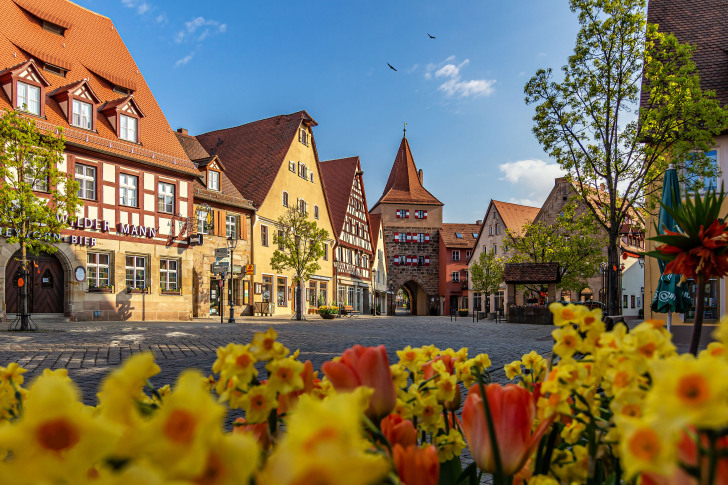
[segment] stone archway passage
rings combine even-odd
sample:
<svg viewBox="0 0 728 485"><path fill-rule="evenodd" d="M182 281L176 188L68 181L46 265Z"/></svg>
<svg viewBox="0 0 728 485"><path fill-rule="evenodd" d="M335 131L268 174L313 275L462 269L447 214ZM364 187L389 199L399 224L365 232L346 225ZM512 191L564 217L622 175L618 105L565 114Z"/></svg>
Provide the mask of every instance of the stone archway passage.
<svg viewBox="0 0 728 485"><path fill-rule="evenodd" d="M410 297L410 315L428 315L428 297L421 285L419 285L415 280L409 280L402 285L402 288L406 290Z"/></svg>
<svg viewBox="0 0 728 485"><path fill-rule="evenodd" d="M29 309L31 313L64 313L65 284L63 266L55 255L45 254L29 255L29 261L30 277L27 283L30 297L29 302ZM18 285L16 276L21 270L20 254L19 250L8 262L6 269L6 286L5 290L6 304L6 313L18 313L20 309L20 289Z"/></svg>

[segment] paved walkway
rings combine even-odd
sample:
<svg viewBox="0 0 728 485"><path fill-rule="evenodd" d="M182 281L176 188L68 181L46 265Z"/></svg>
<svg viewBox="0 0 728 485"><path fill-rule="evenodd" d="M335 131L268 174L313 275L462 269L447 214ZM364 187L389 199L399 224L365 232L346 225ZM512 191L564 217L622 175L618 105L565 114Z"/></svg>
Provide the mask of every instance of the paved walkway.
<svg viewBox="0 0 728 485"><path fill-rule="evenodd" d="M545 355L551 348L550 326L509 324L490 321L473 322L468 318L460 318L454 323L447 317L357 317L324 321L316 315L303 322L277 318L245 318L234 324L222 324L213 320L188 322L115 322L39 323L39 332L0 332L0 367L16 361L29 371L26 375L28 381L45 369L67 368L70 376L81 386L87 404L94 404L100 380L112 368L134 353L151 350L163 371L152 380L156 386L173 383L180 371L193 366L208 374L216 357L216 349L230 342L248 343L255 333L273 326L279 334L279 340L292 350L300 349L302 360L310 359L317 371L325 362L357 343L368 346L384 344L387 348L391 362L397 360L395 351L408 345L417 346L434 344L440 348L469 348L471 356L481 352L488 353L493 363L493 377L497 380L504 380L503 365L534 349Z"/></svg>

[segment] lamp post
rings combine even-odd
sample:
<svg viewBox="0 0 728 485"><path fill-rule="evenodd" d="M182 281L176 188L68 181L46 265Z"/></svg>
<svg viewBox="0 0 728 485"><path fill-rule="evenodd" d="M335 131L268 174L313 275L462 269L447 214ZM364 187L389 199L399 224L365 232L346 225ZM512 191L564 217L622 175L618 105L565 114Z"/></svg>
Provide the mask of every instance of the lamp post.
<svg viewBox="0 0 728 485"><path fill-rule="evenodd" d="M229 290L229 316L228 323L235 323L234 313L233 290L233 271L234 267L233 262L233 251L237 244L237 240L232 234L227 240L227 245L229 252L229 262L230 278L228 292Z"/></svg>

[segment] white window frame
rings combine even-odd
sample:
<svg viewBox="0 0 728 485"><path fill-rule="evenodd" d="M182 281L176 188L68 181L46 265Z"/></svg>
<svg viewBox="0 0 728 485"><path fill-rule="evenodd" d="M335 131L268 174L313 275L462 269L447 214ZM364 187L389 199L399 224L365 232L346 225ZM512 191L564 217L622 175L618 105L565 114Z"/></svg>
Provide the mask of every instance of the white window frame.
<svg viewBox="0 0 728 485"><path fill-rule="evenodd" d="M308 146L308 132L304 129L306 128L300 128L299 133L299 140L303 145Z"/></svg>
<svg viewBox="0 0 728 485"><path fill-rule="evenodd" d="M467 250L469 251L466 251L466 260L470 258L471 254L472 254L471 251Z"/></svg>
<svg viewBox="0 0 728 485"><path fill-rule="evenodd" d="M452 250L452 256L451 254L452 260L453 261L460 261L460 251L458 250Z"/></svg>
<svg viewBox="0 0 728 485"><path fill-rule="evenodd" d="M147 287L147 279L146 266L147 256L127 255L125 257L125 283L127 288L144 289ZM132 285L129 284L129 270L132 274ZM140 279L143 280L143 285L141 288L137 286ZM140 274L142 278L139 278Z"/></svg>
<svg viewBox="0 0 728 485"><path fill-rule="evenodd" d="M289 161L289 171L296 173L296 162L294 161Z"/></svg>
<svg viewBox="0 0 728 485"><path fill-rule="evenodd" d="M212 170L208 170L208 189L218 191L220 190L220 172Z"/></svg>
<svg viewBox="0 0 728 485"><path fill-rule="evenodd" d="M265 247L269 247L270 239L269 229L267 225L263 224L261 224L260 229L261 245ZM265 238L263 235L265 231Z"/></svg>
<svg viewBox="0 0 728 485"><path fill-rule="evenodd" d="M198 208L196 212L198 234L208 235L207 219L209 212Z"/></svg>
<svg viewBox="0 0 728 485"><path fill-rule="evenodd" d="M226 238L238 239L238 216L234 214L226 214Z"/></svg>
<svg viewBox="0 0 728 485"><path fill-rule="evenodd" d="M79 184L78 198L90 200L96 200L96 167L77 163L75 166L75 179ZM87 182L91 182L91 188L88 187ZM79 173L79 168L81 169L82 173Z"/></svg>
<svg viewBox="0 0 728 485"><path fill-rule="evenodd" d="M119 138L128 141L136 143L138 142L138 119L124 114L120 114L120 121Z"/></svg>
<svg viewBox="0 0 728 485"><path fill-rule="evenodd" d="M314 217L315 219L319 219L319 209L318 205L314 205Z"/></svg>
<svg viewBox="0 0 728 485"><path fill-rule="evenodd" d="M93 108L92 104L81 100L73 99L72 104L72 125L78 127L89 130L92 130L93 122Z"/></svg>
<svg viewBox="0 0 728 485"><path fill-rule="evenodd" d="M173 214L175 206L175 185L171 183L159 181L158 184L158 212L169 214Z"/></svg>
<svg viewBox="0 0 728 485"><path fill-rule="evenodd" d="M289 206L289 194L285 191L283 191L282 194L282 206L288 208Z"/></svg>
<svg viewBox="0 0 728 485"><path fill-rule="evenodd" d="M128 174L124 173L120 173L119 178L119 205L131 207L138 207L138 176Z"/></svg>
<svg viewBox="0 0 728 485"><path fill-rule="evenodd" d="M111 262L111 253L105 253L89 252L87 255L87 266L86 270L87 274L87 279L89 288L93 288L110 287L112 279L111 271L112 267ZM105 268L107 276L105 278L100 276L100 271ZM102 264L101 259L102 255L106 257L106 262Z"/></svg>
<svg viewBox="0 0 728 485"><path fill-rule="evenodd" d="M179 271L180 261L176 259L160 258L160 289L163 291L174 291L179 289Z"/></svg>
<svg viewBox="0 0 728 485"><path fill-rule="evenodd" d="M455 282L459 283L460 281L460 272L458 271L453 271L451 274L452 281Z"/></svg>
<svg viewBox="0 0 728 485"><path fill-rule="evenodd" d="M40 117L41 112L40 99L41 89L37 86L32 85L21 81L17 81L17 108Z"/></svg>

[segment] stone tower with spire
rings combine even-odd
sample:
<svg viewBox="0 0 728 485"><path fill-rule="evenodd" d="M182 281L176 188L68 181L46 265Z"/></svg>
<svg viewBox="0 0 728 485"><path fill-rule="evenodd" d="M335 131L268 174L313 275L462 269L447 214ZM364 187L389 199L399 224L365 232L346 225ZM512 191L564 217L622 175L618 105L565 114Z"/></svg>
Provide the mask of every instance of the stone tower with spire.
<svg viewBox="0 0 728 485"><path fill-rule="evenodd" d="M382 196L371 209L369 213L380 214L383 227L386 250L389 290L395 293L402 287L410 297L412 315L424 315L437 314L439 308L438 263L438 232L442 227L442 212L443 204L423 187L423 170L417 170L405 132L402 140Z"/></svg>

